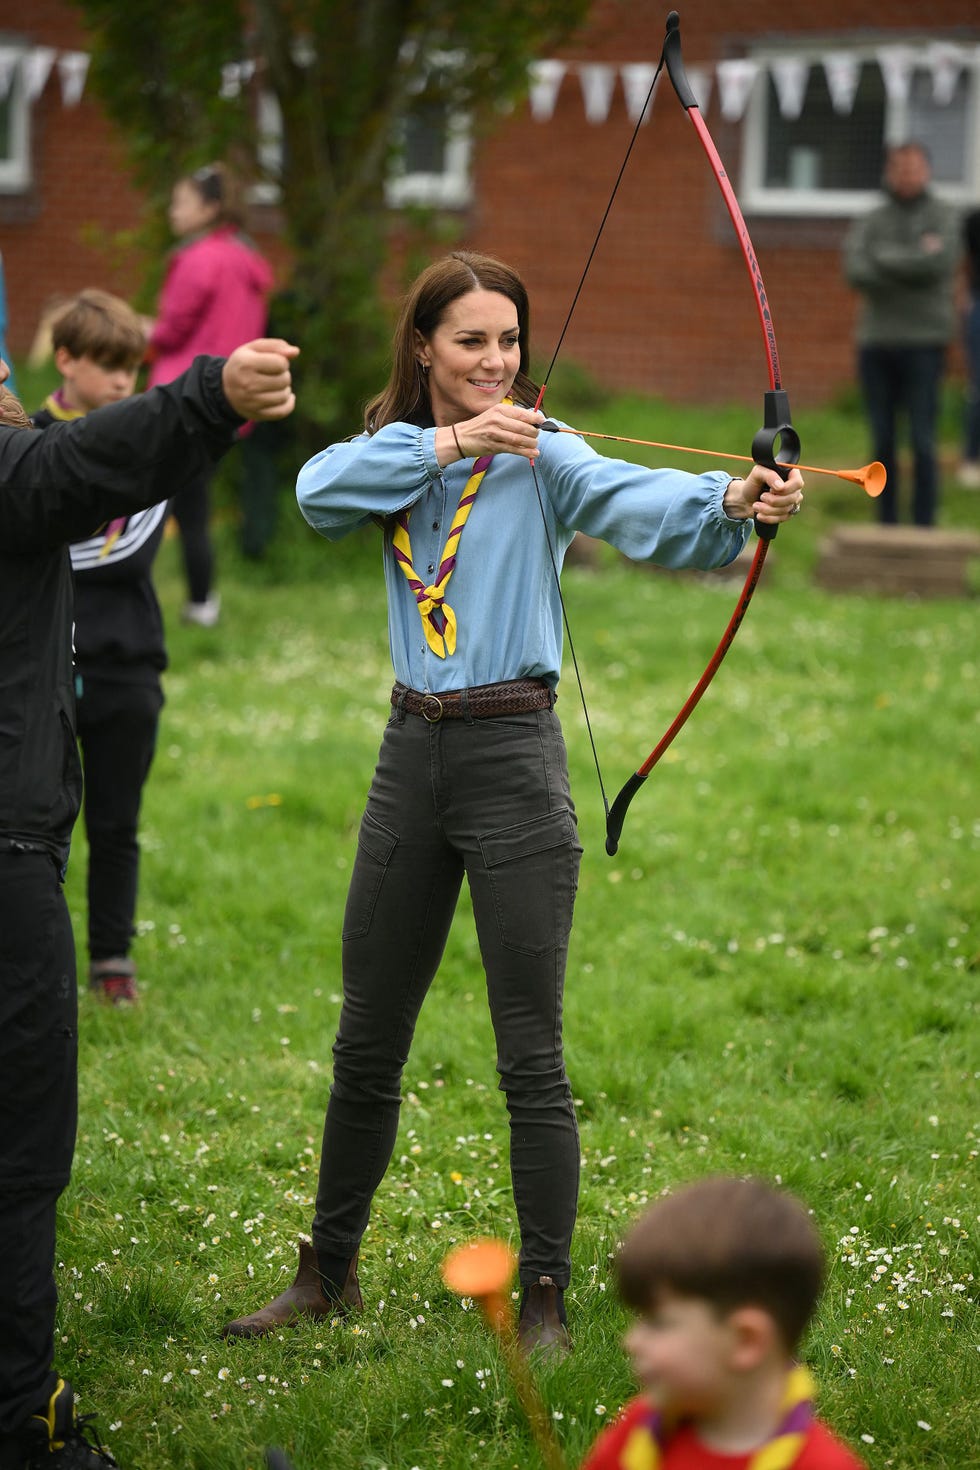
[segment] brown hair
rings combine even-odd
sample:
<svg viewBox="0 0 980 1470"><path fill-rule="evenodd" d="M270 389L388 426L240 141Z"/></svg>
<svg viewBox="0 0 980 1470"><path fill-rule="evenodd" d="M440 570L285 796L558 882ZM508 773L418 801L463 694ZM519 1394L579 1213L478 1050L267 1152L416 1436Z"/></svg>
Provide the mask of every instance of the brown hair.
<svg viewBox="0 0 980 1470"><path fill-rule="evenodd" d="M386 388L365 406L365 429L372 433L387 424L420 416L432 418L427 378L417 359L416 333L427 339L436 330L450 305L461 296L478 289L500 293L509 299L517 309L521 362L512 390L516 402L532 407L539 391L528 375L529 353L529 302L526 289L516 270L489 256L459 250L435 262L419 275L405 298L394 333L392 370Z"/></svg>
<svg viewBox="0 0 980 1470"><path fill-rule="evenodd" d="M802 1202L757 1180L720 1177L694 1183L655 1203L635 1224L624 1241L615 1268L622 1300L639 1312L649 1311L664 1290L705 1300L723 1315L745 1305L759 1306L774 1319L788 1352L795 1350L819 1299L824 1273L823 1249L816 1230Z"/></svg>
<svg viewBox="0 0 980 1470"><path fill-rule="evenodd" d="M87 289L77 294L53 319L51 327L52 349L65 348L74 358L87 357L104 368L134 370L143 359L146 347L146 338L139 318L124 300L101 290Z"/></svg>
<svg viewBox="0 0 980 1470"><path fill-rule="evenodd" d="M18 397L3 385L0 385L0 425L12 428L31 429L35 427L23 407Z"/></svg>
<svg viewBox="0 0 980 1470"><path fill-rule="evenodd" d="M215 224L230 224L241 228L245 219L245 206L243 190L237 176L223 163L215 162L206 165L183 177L180 182L186 182L194 188L204 203L217 205Z"/></svg>

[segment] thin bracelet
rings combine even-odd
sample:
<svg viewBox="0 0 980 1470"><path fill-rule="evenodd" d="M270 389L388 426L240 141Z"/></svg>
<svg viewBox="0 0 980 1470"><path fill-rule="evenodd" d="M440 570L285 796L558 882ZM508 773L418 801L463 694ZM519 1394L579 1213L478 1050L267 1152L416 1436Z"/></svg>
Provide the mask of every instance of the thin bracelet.
<svg viewBox="0 0 980 1470"><path fill-rule="evenodd" d="M461 459L467 457L462 450L454 424L451 424L450 426L457 449Z"/></svg>

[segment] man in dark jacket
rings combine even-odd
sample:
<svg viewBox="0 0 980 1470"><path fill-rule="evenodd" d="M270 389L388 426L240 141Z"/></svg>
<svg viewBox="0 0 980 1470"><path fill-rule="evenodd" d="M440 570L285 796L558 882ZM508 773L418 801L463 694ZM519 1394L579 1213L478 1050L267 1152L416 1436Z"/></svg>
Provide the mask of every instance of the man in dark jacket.
<svg viewBox="0 0 980 1470"><path fill-rule="evenodd" d="M921 527L934 524L937 509L938 485L936 434L946 350L955 332L954 281L960 246L956 212L930 190L931 168L928 154L922 146L911 141L891 148L886 158L883 202L854 223L845 242L844 267L847 281L862 297L857 329L858 365L872 436L872 458L883 462L887 471L887 484L876 502L879 519L887 525L899 521L899 470L896 441L900 417L907 416L913 456L912 520Z"/></svg>
<svg viewBox="0 0 980 1470"><path fill-rule="evenodd" d="M227 359L201 357L171 384L42 431L29 430L17 400L0 387L0 1470L25 1470L36 1465L89 1470L116 1463L75 1422L72 1388L52 1368L56 1291L54 1277L56 1203L70 1176L77 1116L77 998L73 936L61 885L82 788L75 738L72 656L72 580L67 543L93 534L104 522L163 500L231 447L242 420L285 418L294 406L288 363L298 350L280 340L262 340L238 349Z"/></svg>

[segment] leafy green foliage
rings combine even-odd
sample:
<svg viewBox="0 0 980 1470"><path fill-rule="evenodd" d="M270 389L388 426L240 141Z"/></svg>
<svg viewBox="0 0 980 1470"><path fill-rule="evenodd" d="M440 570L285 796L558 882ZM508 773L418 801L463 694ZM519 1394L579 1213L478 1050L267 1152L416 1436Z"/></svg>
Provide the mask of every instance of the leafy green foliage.
<svg viewBox="0 0 980 1470"><path fill-rule="evenodd" d="M389 228L383 189L402 143L404 117L411 104L425 97L471 115L475 127L525 88L527 63L572 32L589 11L587 0L504 0L463 7L445 0L376 0L354 5L333 0L209 0L204 6L182 3L161 6L153 0L77 0L92 35L92 83L125 138L138 180L147 189L153 211L144 235L152 284L156 283L166 240L162 209L176 175L217 157L224 158L252 180L264 173L256 101L259 89L275 96L282 118L282 169L277 175L284 234L295 264L289 288L275 305L274 326L302 341L302 411L320 437L346 434L360 421L362 405L383 382L389 327L382 294ZM255 62L255 75L238 89L221 87L222 68ZM412 228L438 238L443 232L438 217L415 215Z"/></svg>

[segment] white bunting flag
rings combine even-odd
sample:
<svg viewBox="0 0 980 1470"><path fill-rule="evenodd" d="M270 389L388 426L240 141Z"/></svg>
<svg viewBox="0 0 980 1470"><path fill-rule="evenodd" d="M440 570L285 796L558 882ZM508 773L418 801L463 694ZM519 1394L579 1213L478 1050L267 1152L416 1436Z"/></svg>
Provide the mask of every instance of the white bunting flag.
<svg viewBox="0 0 980 1470"><path fill-rule="evenodd" d="M561 84L566 70L566 64L557 60L541 60L532 63L529 69L530 77L529 96L532 116L537 121L548 121L552 116Z"/></svg>
<svg viewBox="0 0 980 1470"><path fill-rule="evenodd" d="M847 115L851 113L860 76L860 61L852 52L830 52L821 57L833 108L838 115Z"/></svg>
<svg viewBox="0 0 980 1470"><path fill-rule="evenodd" d="M911 80L916 60L916 53L911 47L895 45L878 48L877 55L888 99L893 104L903 105L907 102L910 94Z"/></svg>
<svg viewBox="0 0 980 1470"><path fill-rule="evenodd" d="M648 97L652 105L651 87L658 68L652 63L623 63L620 69L628 116L634 124L642 117L644 124L649 120L650 108L647 104Z"/></svg>
<svg viewBox="0 0 980 1470"><path fill-rule="evenodd" d="M70 108L77 106L82 98L90 62L90 58L87 53L75 51L61 53L56 61L60 81L63 105Z"/></svg>
<svg viewBox="0 0 980 1470"><path fill-rule="evenodd" d="M601 63L581 63L578 67L587 120L594 125L605 121L609 112L616 76L615 68L611 64Z"/></svg>
<svg viewBox="0 0 980 1470"><path fill-rule="evenodd" d="M31 102L36 101L43 92L55 60L56 53L55 48L40 46L25 52L23 60L23 69L26 97Z"/></svg>
<svg viewBox="0 0 980 1470"><path fill-rule="evenodd" d="M938 105L947 106L951 103L961 74L967 64L967 55L964 48L954 43L937 41L929 44L925 52L925 63L932 75L933 100Z"/></svg>
<svg viewBox="0 0 980 1470"><path fill-rule="evenodd" d="M742 117L758 71L758 62L749 58L737 58L719 62L716 67L722 116L729 121L737 121Z"/></svg>
<svg viewBox="0 0 980 1470"><path fill-rule="evenodd" d="M770 61L769 65L772 75L782 118L795 119L800 117L805 99L809 74L809 64L807 60L794 56L783 56Z"/></svg>

